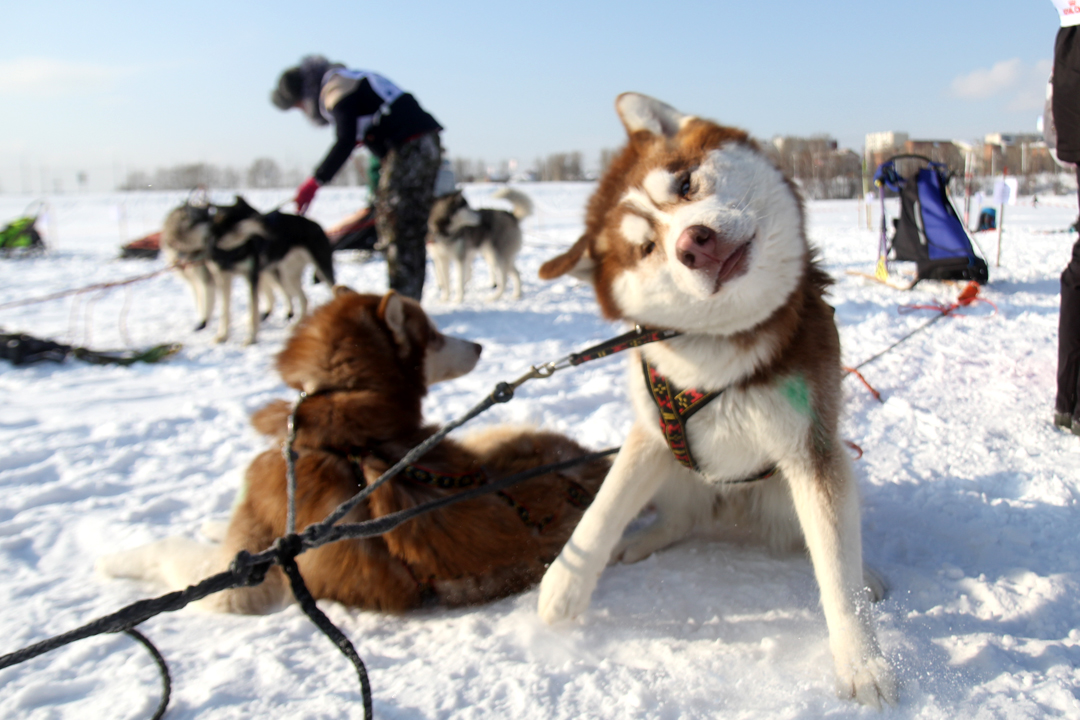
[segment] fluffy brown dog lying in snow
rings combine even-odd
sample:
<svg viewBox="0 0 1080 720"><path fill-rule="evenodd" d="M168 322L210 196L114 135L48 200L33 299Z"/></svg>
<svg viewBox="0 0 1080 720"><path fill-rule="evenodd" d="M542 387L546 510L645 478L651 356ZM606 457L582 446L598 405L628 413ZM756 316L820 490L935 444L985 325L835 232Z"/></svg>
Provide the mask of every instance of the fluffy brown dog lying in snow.
<svg viewBox="0 0 1080 720"><path fill-rule="evenodd" d="M429 384L463 375L473 369L481 352L480 345L440 334L417 303L392 292L384 296L363 295L339 286L334 299L300 324L278 357L278 368L287 385L309 393L296 417L297 528L319 522L436 430L422 423L421 402ZM453 606L488 601L523 590L539 581L549 563L558 555L607 472L608 461L595 460L567 470L542 475L501 492L484 495L421 516L378 538L342 540L301 554L297 563L314 597L332 599L351 606L388 611L403 611L430 600ZM254 414L253 426L276 442L249 465L242 494L220 546L183 538L172 538L100 559L97 567L110 576L153 579L178 590L224 569L239 550L262 551L286 531L286 465L281 452L291 404L279 399ZM392 513L525 470L585 455L587 451L563 435L522 429L494 428L459 441L445 440L351 511L341 522L358 522ZM276 566L261 586L224 591L201 602L220 612L267 613L293 600L284 575Z"/></svg>

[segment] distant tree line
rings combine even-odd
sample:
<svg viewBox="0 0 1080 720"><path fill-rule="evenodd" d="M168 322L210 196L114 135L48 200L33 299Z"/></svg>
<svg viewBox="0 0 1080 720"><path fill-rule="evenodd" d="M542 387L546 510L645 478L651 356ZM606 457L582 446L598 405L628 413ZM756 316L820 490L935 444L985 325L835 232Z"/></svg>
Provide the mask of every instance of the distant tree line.
<svg viewBox="0 0 1080 720"><path fill-rule="evenodd" d="M595 174L587 172L584 166L583 153L576 152L555 153L542 158L535 159L532 168L520 169L515 161L505 161L492 165L481 159L473 159L457 157L451 159L451 166L458 182L506 182L512 180L539 181L578 181L595 179Z"/></svg>
<svg viewBox="0 0 1080 720"><path fill-rule="evenodd" d="M155 170L152 174L141 170L131 171L118 189L126 191L153 190L187 190L201 186L211 189L236 189L245 188L260 189L297 187L309 173L298 169L283 170L272 158L258 158L243 171L230 167L221 167L208 163L183 164ZM353 186L366 184L367 176L362 164L366 164L366 157L357 155L352 163L346 164L330 184L334 186Z"/></svg>

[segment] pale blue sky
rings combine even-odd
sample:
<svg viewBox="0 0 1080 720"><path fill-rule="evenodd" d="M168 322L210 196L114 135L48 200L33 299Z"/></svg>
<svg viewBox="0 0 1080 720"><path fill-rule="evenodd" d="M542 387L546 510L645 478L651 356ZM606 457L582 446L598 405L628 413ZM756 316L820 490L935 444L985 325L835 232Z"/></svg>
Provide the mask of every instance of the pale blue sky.
<svg viewBox="0 0 1080 720"><path fill-rule="evenodd" d="M624 136L611 107L616 94L630 89L656 96L685 111L744 127L757 137L828 133L858 150L867 131L900 130L919 138L970 139L995 131L1035 131L1058 22L1048 0L833 2L572 2L553 0L544 3L295 1L291 2L63 2L39 0L4 5L4 40L0 47L0 190L41 192L41 180L73 190L77 170L88 171L93 189L108 189L128 171L202 160L242 168L261 155L274 158L285 167L313 168L331 143L330 131L312 127L296 112L278 112L267 99L280 71L311 51L358 68L376 70L415 95L445 126L444 145L449 155L497 161L514 157L524 166L551 152L581 150L592 163L602 148L619 146Z"/></svg>

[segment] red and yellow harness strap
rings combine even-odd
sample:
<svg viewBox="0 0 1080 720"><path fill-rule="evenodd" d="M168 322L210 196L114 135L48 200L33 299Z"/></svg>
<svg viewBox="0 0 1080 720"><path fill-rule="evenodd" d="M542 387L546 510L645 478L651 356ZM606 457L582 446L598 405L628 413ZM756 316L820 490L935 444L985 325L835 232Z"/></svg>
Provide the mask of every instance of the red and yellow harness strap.
<svg viewBox="0 0 1080 720"><path fill-rule="evenodd" d="M659 411L659 420L660 428L670 449L678 462L688 468L699 471L698 466L692 455L686 434L686 423L691 416L710 402L721 395L723 391L704 391L692 388L679 391L643 357L642 364L647 386Z"/></svg>
<svg viewBox="0 0 1080 720"><path fill-rule="evenodd" d="M721 395L723 391L705 391L694 388L678 391L673 387L668 379L659 373L655 367L646 361L643 356L642 364L647 386L658 408L660 429L671 451L679 463L688 468L701 472L691 452L686 432L686 423L693 414ZM774 465L759 473L743 479L724 481L724 484L738 484L755 482L770 478L778 472L778 467Z"/></svg>

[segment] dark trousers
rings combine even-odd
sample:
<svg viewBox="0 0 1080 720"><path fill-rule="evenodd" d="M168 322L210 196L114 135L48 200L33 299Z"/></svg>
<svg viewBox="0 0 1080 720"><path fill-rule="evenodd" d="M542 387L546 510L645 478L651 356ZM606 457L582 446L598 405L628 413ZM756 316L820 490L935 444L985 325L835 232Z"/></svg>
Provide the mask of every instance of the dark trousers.
<svg viewBox="0 0 1080 720"><path fill-rule="evenodd" d="M433 201L434 184L441 162L441 148L438 134L433 132L412 139L389 151L383 159L375 202L376 224L380 245L386 249L390 289L420 301L426 269L426 245L427 223Z"/></svg>
<svg viewBox="0 0 1080 720"><path fill-rule="evenodd" d="M1061 276L1061 304L1059 320L1059 328L1058 387L1055 406L1056 412L1071 415L1074 425L1080 421L1080 398L1077 393L1080 386L1080 238L1073 246L1071 260Z"/></svg>

